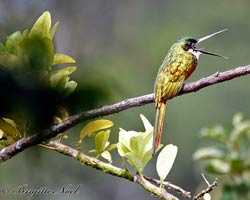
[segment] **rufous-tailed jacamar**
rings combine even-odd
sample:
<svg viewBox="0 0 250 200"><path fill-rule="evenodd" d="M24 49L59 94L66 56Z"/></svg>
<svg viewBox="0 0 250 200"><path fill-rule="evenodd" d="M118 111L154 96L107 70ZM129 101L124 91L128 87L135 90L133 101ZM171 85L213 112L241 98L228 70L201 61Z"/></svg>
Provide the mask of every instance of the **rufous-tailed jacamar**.
<svg viewBox="0 0 250 200"><path fill-rule="evenodd" d="M155 83L154 88L156 107L156 113L154 130L153 147L153 156L160 144L165 114L166 108L166 103L167 99L174 97L179 92L182 87L184 81L189 78L196 68L199 57L202 54L206 54L221 57L225 57L220 55L219 55L208 52L201 49L196 49L196 45L205 40L213 36L225 31L225 29L201 38L199 39L194 39L190 37L185 37L178 40L172 46L168 52L159 69Z"/></svg>

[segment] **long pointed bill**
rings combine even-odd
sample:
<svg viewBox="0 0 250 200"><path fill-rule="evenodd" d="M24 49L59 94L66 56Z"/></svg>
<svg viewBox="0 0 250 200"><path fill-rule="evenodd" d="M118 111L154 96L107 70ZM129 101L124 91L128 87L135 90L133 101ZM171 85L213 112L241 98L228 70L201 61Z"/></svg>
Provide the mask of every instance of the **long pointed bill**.
<svg viewBox="0 0 250 200"><path fill-rule="evenodd" d="M215 33L208 35L197 40L197 44L210 38L225 31L228 29L224 29L224 30L219 31Z"/></svg>
<svg viewBox="0 0 250 200"><path fill-rule="evenodd" d="M228 57L224 57L226 56L216 54L202 50L195 50L203 54L211 55L214 56L221 57L227 59L228 59Z"/></svg>

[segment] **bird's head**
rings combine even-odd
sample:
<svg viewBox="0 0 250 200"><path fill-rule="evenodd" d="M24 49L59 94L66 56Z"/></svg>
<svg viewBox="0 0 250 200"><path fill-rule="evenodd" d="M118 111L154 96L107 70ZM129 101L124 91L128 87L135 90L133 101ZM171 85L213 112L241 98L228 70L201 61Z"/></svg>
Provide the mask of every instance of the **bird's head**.
<svg viewBox="0 0 250 200"><path fill-rule="evenodd" d="M191 53L198 59L201 54L205 54L220 57L227 58L227 57L220 55L205 51L201 48L202 49L197 49L197 44L210 38L214 36L227 30L228 29L224 29L224 30L219 31L215 33L208 35L199 39L194 39L190 37L185 37L178 40L177 43L180 48L186 52L190 52Z"/></svg>

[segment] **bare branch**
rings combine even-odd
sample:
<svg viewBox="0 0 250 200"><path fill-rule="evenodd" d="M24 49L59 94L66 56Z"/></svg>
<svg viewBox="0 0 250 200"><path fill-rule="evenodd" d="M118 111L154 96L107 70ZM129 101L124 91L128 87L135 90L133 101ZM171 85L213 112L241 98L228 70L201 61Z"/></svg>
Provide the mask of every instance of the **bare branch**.
<svg viewBox="0 0 250 200"><path fill-rule="evenodd" d="M173 190L179 193L183 196L187 198L191 198L191 193L185 190L180 187L169 182L162 182L159 180L149 177L143 177L150 182L151 182L160 186L162 184L169 189Z"/></svg>
<svg viewBox="0 0 250 200"><path fill-rule="evenodd" d="M5 148L0 151L0 161L4 161L9 159L18 153L29 147L36 145L61 133L81 122L87 120L97 117L113 114L133 107L140 106L154 102L154 93L146 95L128 99L112 105L103 106L103 107L88 111L83 112L79 114L74 115L69 118L61 123L53 126L42 133L33 135L29 137L23 138L11 145ZM218 72L212 75L194 82L185 84L184 85L178 95L178 96L189 93L197 91L201 89L215 84L233 79L242 76L250 74L250 65L247 65L223 72Z"/></svg>
<svg viewBox="0 0 250 200"><path fill-rule="evenodd" d="M207 193L210 193L214 188L218 186L218 183L216 179L212 184L209 184L207 188L204 190L203 190L198 194L193 197L193 200L196 200L202 197Z"/></svg>

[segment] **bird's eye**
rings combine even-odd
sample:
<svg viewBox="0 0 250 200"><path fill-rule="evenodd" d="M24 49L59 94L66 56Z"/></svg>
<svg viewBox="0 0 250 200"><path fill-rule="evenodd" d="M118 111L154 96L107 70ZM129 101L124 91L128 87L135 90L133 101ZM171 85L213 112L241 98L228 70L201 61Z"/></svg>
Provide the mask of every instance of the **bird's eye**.
<svg viewBox="0 0 250 200"><path fill-rule="evenodd" d="M186 52L187 51L191 48L191 43L189 42L185 44L184 43L183 48Z"/></svg>

